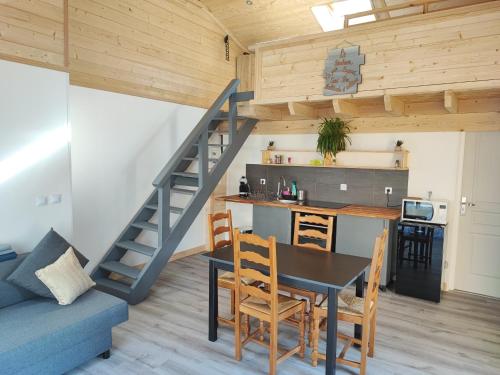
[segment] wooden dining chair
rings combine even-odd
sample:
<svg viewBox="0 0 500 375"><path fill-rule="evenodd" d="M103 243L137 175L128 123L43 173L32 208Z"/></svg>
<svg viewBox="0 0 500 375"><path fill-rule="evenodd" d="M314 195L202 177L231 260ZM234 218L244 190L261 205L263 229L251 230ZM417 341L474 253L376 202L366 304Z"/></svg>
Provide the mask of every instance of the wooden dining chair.
<svg viewBox="0 0 500 375"><path fill-rule="evenodd" d="M296 213L294 227L293 245L315 250L324 251L331 251L333 236L334 217L324 218L320 216L301 213ZM309 324L308 335L309 346L312 346L312 339L313 321L312 310L319 295L315 292L279 284L279 290L290 293L291 297L298 296L308 299L308 306L307 310ZM324 246L320 246L319 242L322 242ZM299 323L291 319L292 322Z"/></svg>
<svg viewBox="0 0 500 375"><path fill-rule="evenodd" d="M243 346L252 341L269 348L269 374L276 375L276 365L295 354L303 358L305 350L304 338L306 302L278 294L276 244L276 237L270 237L266 240L254 234L242 234L236 229L234 236L235 299L235 356L237 360L241 360ZM278 348L278 323L288 318L300 313L299 336L298 345L288 350ZM261 288L242 282L242 278L249 278L257 280L263 284ZM243 341L241 337L241 314L246 318L246 334ZM254 332L250 332L250 317L257 318L260 323ZM269 343L264 341L264 336L266 329L264 322L268 323ZM262 250L257 253L256 248L266 249L267 254L262 254ZM277 354L281 350L281 355Z"/></svg>
<svg viewBox="0 0 500 375"><path fill-rule="evenodd" d="M340 293L338 297L338 310L337 319L362 326L362 337L359 339L338 333L338 337L347 341L337 359L337 363L348 365L360 369L360 375L364 375L366 371L367 356L374 357L377 306L381 272L388 232L385 228L383 232L375 241L366 295L365 299L348 293ZM320 326L327 317L327 298L319 305L314 307L313 312L314 325L313 334L312 366L317 366L318 359L326 359L325 355L318 352L318 347L320 331ZM349 348L354 344L361 345L361 358L360 362L346 359L345 356Z"/></svg>
<svg viewBox="0 0 500 375"><path fill-rule="evenodd" d="M223 247L233 245L233 230L231 209L227 211L213 214L208 214L209 242L211 253ZM235 283L234 272L223 272L218 278L218 286L224 289L228 289L230 293L231 303L230 312L234 316ZM234 327L234 318L230 319L219 317L218 322ZM243 278L243 282L250 284L252 284L256 281L250 278ZM225 235L224 239L219 237Z"/></svg>

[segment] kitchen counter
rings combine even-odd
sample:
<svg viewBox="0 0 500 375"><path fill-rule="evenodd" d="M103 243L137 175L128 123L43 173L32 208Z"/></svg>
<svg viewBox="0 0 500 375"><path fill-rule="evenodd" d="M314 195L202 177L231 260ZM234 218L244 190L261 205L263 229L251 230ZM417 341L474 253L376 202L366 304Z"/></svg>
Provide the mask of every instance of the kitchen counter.
<svg viewBox="0 0 500 375"><path fill-rule="evenodd" d="M217 197L216 200L237 203L249 204L263 206L287 208L293 211L297 211L335 216L338 215L344 215L391 220L398 220L400 217L400 210L395 208L377 207L349 204L344 207L336 209L320 207L315 207L314 204L305 206L297 204L288 204L276 201L248 198L242 198L237 195L233 195L229 196L225 196Z"/></svg>

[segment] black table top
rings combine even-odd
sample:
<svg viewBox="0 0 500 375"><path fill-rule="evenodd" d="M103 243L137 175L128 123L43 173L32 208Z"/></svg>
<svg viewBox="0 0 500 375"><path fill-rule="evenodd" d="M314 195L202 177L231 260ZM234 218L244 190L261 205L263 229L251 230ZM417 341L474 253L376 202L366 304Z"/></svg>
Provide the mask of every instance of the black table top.
<svg viewBox="0 0 500 375"><path fill-rule="evenodd" d="M277 243L277 263L279 276L299 281L307 282L326 287L341 289L351 284L371 263L371 259L367 258L321 251L281 243ZM219 263L230 265L234 265L234 256L232 246L228 246L211 253L210 252L202 254L206 257ZM267 250L256 246L246 244L242 244L242 249L248 249L262 254L267 257Z"/></svg>

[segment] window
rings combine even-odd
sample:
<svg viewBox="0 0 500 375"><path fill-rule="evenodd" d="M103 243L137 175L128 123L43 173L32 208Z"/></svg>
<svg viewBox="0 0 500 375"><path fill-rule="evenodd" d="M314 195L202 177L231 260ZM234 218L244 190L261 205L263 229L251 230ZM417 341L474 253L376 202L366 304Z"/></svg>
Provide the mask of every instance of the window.
<svg viewBox="0 0 500 375"><path fill-rule="evenodd" d="M352 14L373 9L370 0L344 0L335 2L329 5L314 6L311 9L317 21L325 32L329 31L342 29L344 26L344 16L348 14ZM376 16L372 15L357 18L350 21L351 25L374 21Z"/></svg>

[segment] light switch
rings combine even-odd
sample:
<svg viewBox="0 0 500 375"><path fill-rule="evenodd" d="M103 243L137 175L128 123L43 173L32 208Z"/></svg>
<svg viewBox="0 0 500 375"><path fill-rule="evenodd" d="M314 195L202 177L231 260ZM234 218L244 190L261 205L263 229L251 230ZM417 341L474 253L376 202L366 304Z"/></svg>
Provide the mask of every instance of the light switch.
<svg viewBox="0 0 500 375"><path fill-rule="evenodd" d="M340 190L343 191L347 191L347 184L340 184Z"/></svg>
<svg viewBox="0 0 500 375"><path fill-rule="evenodd" d="M57 204L61 203L62 199L62 195L58 193L54 194L49 195L48 202L50 204Z"/></svg>
<svg viewBox="0 0 500 375"><path fill-rule="evenodd" d="M40 207L38 206L43 206L47 205L47 197L45 196L37 196L35 199L35 206Z"/></svg>

